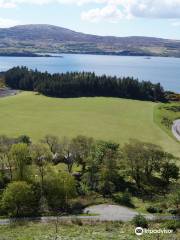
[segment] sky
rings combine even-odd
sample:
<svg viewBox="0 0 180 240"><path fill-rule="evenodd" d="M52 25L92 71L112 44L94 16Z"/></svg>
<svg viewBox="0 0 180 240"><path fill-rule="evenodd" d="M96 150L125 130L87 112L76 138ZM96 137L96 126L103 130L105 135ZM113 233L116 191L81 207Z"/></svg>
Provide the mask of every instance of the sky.
<svg viewBox="0 0 180 240"><path fill-rule="evenodd" d="M77 31L91 34L121 36L145 36L160 37L174 39L180 39L180 0L0 0L0 27L9 27L17 25L30 24L49 24L68 28Z"/></svg>

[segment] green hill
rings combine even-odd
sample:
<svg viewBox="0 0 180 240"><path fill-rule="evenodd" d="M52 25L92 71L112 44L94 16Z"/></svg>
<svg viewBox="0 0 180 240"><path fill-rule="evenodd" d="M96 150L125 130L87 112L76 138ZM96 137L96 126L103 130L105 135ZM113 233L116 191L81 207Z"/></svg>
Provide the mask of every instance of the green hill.
<svg viewBox="0 0 180 240"><path fill-rule="evenodd" d="M0 28L0 54L6 56L10 55L15 56L33 56L33 53L76 53L107 54L111 54L127 56L127 55L134 56L149 56L180 57L180 40L175 40L149 37L137 36L125 37L103 36L93 35L77 32L61 27L43 24L34 24L30 25L22 25L9 28Z"/></svg>
<svg viewBox="0 0 180 240"><path fill-rule="evenodd" d="M140 140L150 142L161 145L166 150L177 155L180 155L180 148L178 143L161 129L154 121L153 116L156 103L131 100L112 98L105 98L101 97L93 98L77 98L71 99L49 98L30 92L24 92L18 95L0 99L0 134L5 134L11 136L17 136L23 134L27 134L35 140L40 139L47 134L72 137L80 134L93 137L97 139L112 140L123 144L131 138L136 138Z"/></svg>

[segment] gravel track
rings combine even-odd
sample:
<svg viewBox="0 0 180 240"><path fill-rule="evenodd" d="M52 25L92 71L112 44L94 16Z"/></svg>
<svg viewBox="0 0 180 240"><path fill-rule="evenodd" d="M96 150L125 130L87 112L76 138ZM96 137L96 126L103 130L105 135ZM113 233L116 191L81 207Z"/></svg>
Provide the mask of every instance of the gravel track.
<svg viewBox="0 0 180 240"><path fill-rule="evenodd" d="M84 212L87 213L93 214L98 214L99 219L103 221L129 221L133 219L137 214L138 216L138 212L126 207L117 205L113 205L101 204L102 205L97 205L86 208ZM149 214L144 216L148 218L146 219L153 219L153 216Z"/></svg>
<svg viewBox="0 0 180 240"><path fill-rule="evenodd" d="M180 119L176 120L173 122L172 128L172 132L175 138L179 141L180 141Z"/></svg>
<svg viewBox="0 0 180 240"><path fill-rule="evenodd" d="M118 221L122 221L124 222L132 220L134 216L138 214L137 212L128 208L121 206L116 205L100 204L101 205L97 205L86 208L84 211L85 214L96 214L93 216L94 215L86 216L67 216L59 217L58 220L59 222L64 221L71 221L71 219L76 218L83 220L92 221ZM0 225L7 225L13 222L19 222L24 221L31 222L38 222L45 223L57 220L57 217L47 217L31 218L11 219L0 219ZM146 219L153 220L153 215L148 214L150 215L145 215Z"/></svg>

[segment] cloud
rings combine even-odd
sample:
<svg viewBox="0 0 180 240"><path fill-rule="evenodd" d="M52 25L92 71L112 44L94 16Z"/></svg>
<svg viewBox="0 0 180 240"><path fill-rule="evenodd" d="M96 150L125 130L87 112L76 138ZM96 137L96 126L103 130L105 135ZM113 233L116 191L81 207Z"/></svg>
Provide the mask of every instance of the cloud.
<svg viewBox="0 0 180 240"><path fill-rule="evenodd" d="M91 3L106 3L109 1L107 0L0 0L0 8L12 8L18 6L16 5L25 4L31 4L42 5L55 3L62 4L74 4L81 5Z"/></svg>
<svg viewBox="0 0 180 240"><path fill-rule="evenodd" d="M122 18L128 19L133 18L142 18L163 19L161 18L168 19L180 19L180 0L108 0L103 2L106 3L106 7L104 7L100 9L92 9L86 12L82 12L82 19L88 20L91 21L102 20L106 19L107 20L112 19L117 21Z"/></svg>
<svg viewBox="0 0 180 240"><path fill-rule="evenodd" d="M173 21L171 25L174 27L180 27L180 21L175 21L174 23Z"/></svg>
<svg viewBox="0 0 180 240"><path fill-rule="evenodd" d="M133 1L128 1L128 10L132 15L136 17L149 18L165 18L169 19L174 18L180 18L180 0L131 0Z"/></svg>
<svg viewBox="0 0 180 240"><path fill-rule="evenodd" d="M4 18L0 18L0 28L5 28L14 26L20 23L19 22L19 21L11 19Z"/></svg>
<svg viewBox="0 0 180 240"><path fill-rule="evenodd" d="M91 9L82 12L82 20L95 21L105 20L112 21L117 21L123 18L127 19L132 18L153 18L180 19L180 0L0 0L0 8L6 8L15 7L22 4L34 4L38 5L51 4L70 4L81 5L81 6L85 4L96 3L98 7Z"/></svg>
<svg viewBox="0 0 180 240"><path fill-rule="evenodd" d="M81 16L83 20L87 20L89 21L96 22L101 20L105 20L113 22L116 22L123 17L123 16L120 10L116 8L116 7L112 5L108 5L103 8L99 9L101 8L92 9L87 12L83 12Z"/></svg>
<svg viewBox="0 0 180 240"><path fill-rule="evenodd" d="M14 8L15 6L15 4L8 2L0 1L0 8Z"/></svg>

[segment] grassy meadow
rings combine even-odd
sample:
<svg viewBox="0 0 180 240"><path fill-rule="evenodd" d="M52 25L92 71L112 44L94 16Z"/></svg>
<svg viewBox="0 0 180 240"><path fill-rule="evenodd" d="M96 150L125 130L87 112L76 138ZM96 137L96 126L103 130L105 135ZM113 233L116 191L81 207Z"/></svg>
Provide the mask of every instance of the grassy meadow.
<svg viewBox="0 0 180 240"><path fill-rule="evenodd" d="M36 141L42 138L47 134L51 134L61 136L73 137L79 135L84 135L92 137L96 139L111 140L118 142L122 145L131 138L135 138L144 141L150 142L161 145L166 150L177 155L180 155L180 148L178 143L154 122L154 109L157 105L156 103L123 99L98 97L94 98L82 98L66 99L50 98L30 92L23 92L15 96L7 97L0 99L0 134L5 134L14 137L24 134L29 135L32 139Z"/></svg>
<svg viewBox="0 0 180 240"><path fill-rule="evenodd" d="M58 235L55 234L55 224L50 223L46 224L31 223L22 225L0 226L0 232L1 240L46 240L97 240L126 240L124 239L133 240L141 239L144 240L148 240L146 239L153 240L157 239L160 240L178 240L180 236L180 233L178 229L172 234L143 234L140 238L135 235L135 227L130 223L125 223L115 222L103 223L93 222L90 224L85 224L81 225L75 224L66 224L60 223L58 227ZM167 223L149 223L149 229L168 229Z"/></svg>
<svg viewBox="0 0 180 240"><path fill-rule="evenodd" d="M126 240L124 239L133 240L141 239L144 240L153 240L157 239L162 240L178 240L180 236L180 232L178 229L171 234L145 234L140 237L136 236L134 230L135 232L135 228L132 223L110 222L104 223L92 222L92 223L80 225L76 224L70 224L72 223L66 224L60 223L58 227L58 235L55 234L55 224L51 223L45 224L31 223L23 225L2 226L0 229L0 235L2 240L46 240L44 239L51 240L55 239L60 240L105 240L109 239L114 240ZM168 229L167 223L155 223L151 222L149 225L149 229Z"/></svg>

